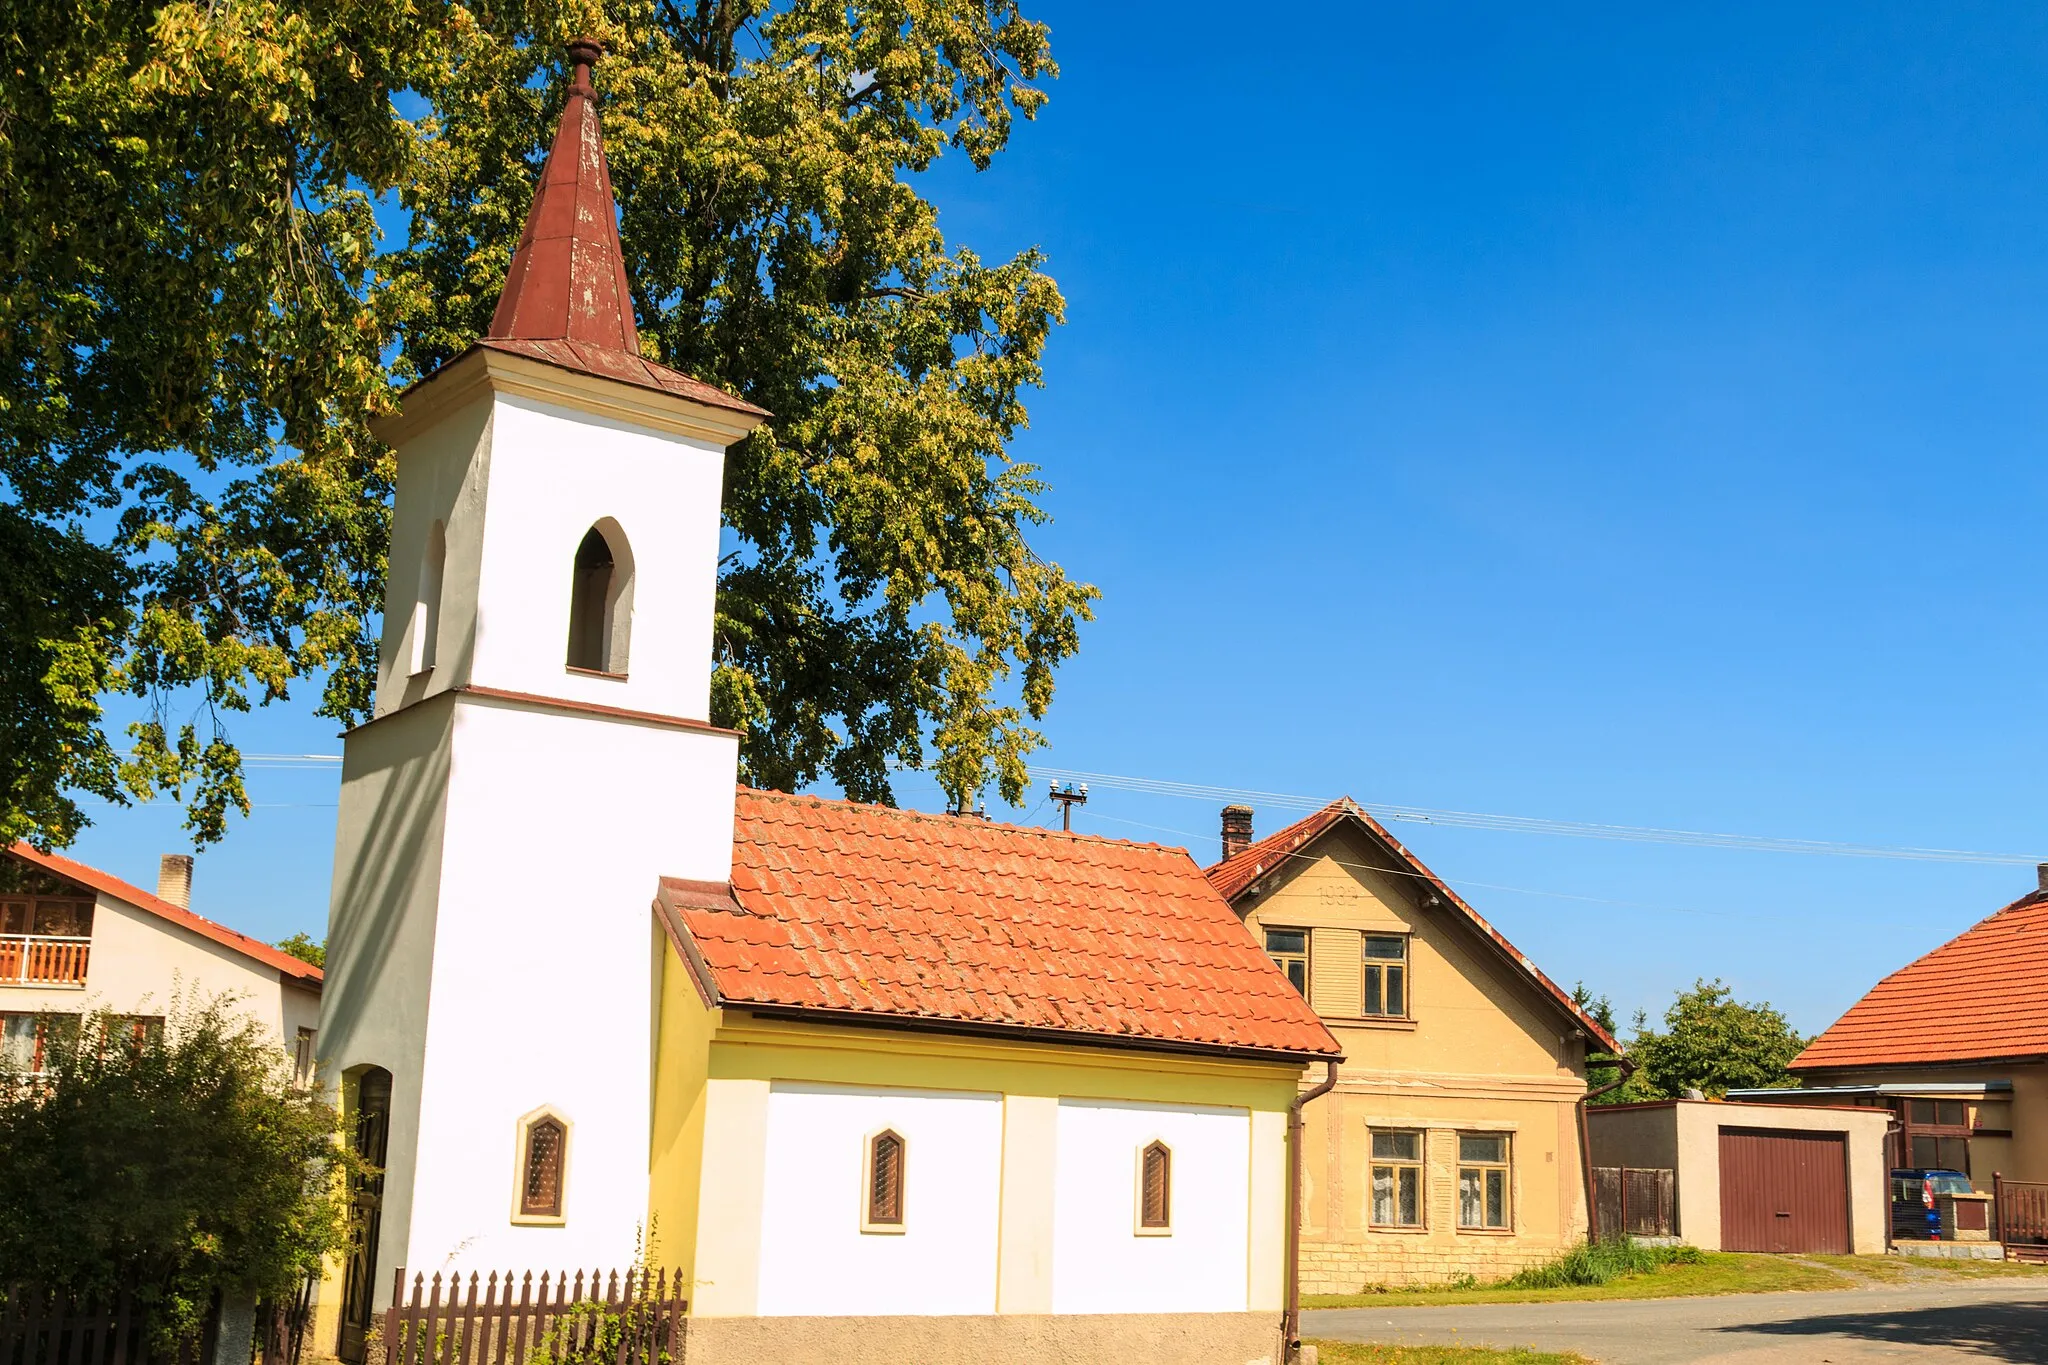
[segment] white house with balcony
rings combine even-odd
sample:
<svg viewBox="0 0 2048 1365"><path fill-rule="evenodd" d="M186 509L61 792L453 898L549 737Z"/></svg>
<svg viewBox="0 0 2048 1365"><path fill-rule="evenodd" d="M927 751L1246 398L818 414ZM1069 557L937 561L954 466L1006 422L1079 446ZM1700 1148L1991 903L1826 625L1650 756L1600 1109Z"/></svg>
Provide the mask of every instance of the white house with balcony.
<svg viewBox="0 0 2048 1365"><path fill-rule="evenodd" d="M195 1001L229 993L290 1051L302 1075L310 1077L323 980L320 968L190 911L191 858L166 854L155 893L68 858L18 844L0 851L0 1062L15 1071L40 1071L46 1045L58 1029L83 1014L102 1009L130 1017L141 1030L163 1019L176 996Z"/></svg>

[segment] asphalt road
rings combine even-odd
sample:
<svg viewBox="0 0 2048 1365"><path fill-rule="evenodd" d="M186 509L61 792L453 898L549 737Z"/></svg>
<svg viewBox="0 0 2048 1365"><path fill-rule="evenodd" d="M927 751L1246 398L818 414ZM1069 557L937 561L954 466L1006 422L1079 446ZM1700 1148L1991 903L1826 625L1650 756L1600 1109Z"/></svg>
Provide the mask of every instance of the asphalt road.
<svg viewBox="0 0 2048 1365"><path fill-rule="evenodd" d="M1459 1344L1575 1351L1604 1365L1865 1365L1869 1363L2048 1362L2048 1285L2029 1281L1996 1282L1652 1300L1309 1310L1302 1313L1304 1338L1407 1344Z"/></svg>

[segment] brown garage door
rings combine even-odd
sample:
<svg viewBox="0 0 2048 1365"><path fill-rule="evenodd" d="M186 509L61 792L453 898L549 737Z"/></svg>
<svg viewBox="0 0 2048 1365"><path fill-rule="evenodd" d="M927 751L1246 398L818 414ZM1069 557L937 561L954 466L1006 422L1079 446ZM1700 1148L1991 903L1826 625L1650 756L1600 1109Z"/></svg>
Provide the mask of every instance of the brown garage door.
<svg viewBox="0 0 2048 1365"><path fill-rule="evenodd" d="M1720 1130L1721 1246L1726 1251L1849 1253L1845 1134L1756 1129L1724 1128Z"/></svg>

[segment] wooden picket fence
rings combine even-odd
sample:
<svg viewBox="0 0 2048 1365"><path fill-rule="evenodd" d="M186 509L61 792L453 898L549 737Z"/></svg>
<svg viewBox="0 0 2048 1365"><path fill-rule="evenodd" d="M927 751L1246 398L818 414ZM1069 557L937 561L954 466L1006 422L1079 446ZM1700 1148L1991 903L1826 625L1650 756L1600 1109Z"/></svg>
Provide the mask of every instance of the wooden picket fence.
<svg viewBox="0 0 2048 1365"><path fill-rule="evenodd" d="M14 1284L4 1288L4 1302L0 1302L0 1365L197 1365L210 1354L211 1341L200 1339L183 1342L170 1354L152 1350L145 1312L131 1289L108 1295L77 1295L65 1290Z"/></svg>
<svg viewBox="0 0 2048 1365"><path fill-rule="evenodd" d="M515 1273L441 1277L415 1276L407 1296L404 1267L395 1272L392 1300L382 1324L383 1365L657 1365L677 1365L681 1360L686 1304L682 1272L631 1270L583 1273L533 1276L530 1271L515 1281Z"/></svg>

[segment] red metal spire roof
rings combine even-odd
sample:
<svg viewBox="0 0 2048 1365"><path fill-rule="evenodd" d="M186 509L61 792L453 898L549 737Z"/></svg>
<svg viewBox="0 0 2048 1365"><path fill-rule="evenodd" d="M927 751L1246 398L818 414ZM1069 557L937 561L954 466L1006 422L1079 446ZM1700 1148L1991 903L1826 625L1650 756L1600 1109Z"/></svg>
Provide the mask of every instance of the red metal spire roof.
<svg viewBox="0 0 2048 1365"><path fill-rule="evenodd" d="M617 224L618 215L604 150L591 69L603 52L598 42L582 38L567 45L575 75L487 336L478 343L482 348L513 354L752 415L767 416L765 410L681 372L642 357Z"/></svg>
<svg viewBox="0 0 2048 1365"><path fill-rule="evenodd" d="M617 227L617 212L604 151L591 70L603 50L592 40L577 40L567 46L575 76L488 334L490 339L575 342L637 354L638 338Z"/></svg>

